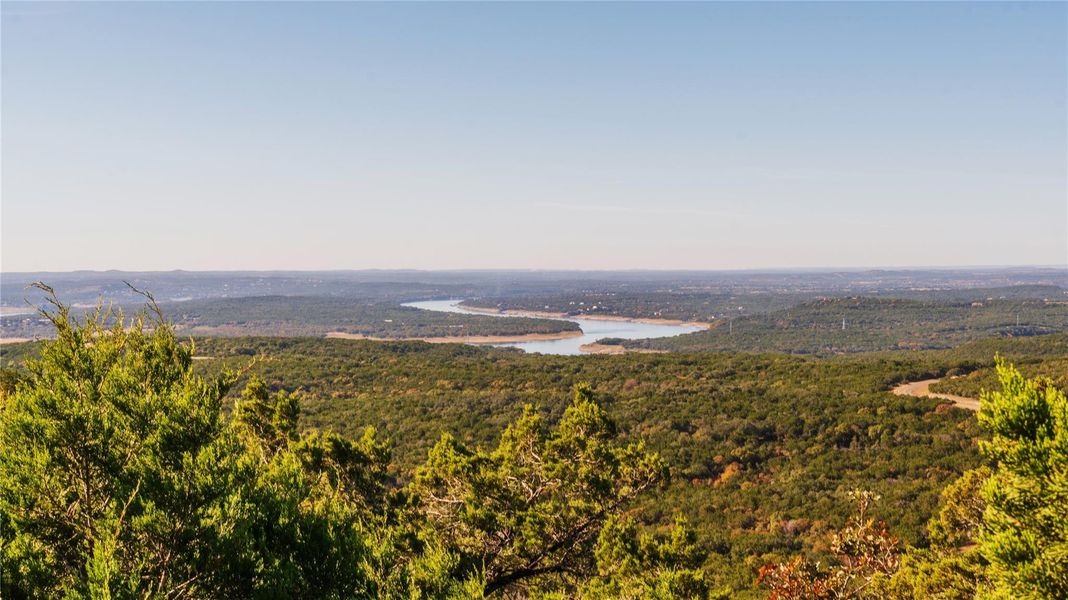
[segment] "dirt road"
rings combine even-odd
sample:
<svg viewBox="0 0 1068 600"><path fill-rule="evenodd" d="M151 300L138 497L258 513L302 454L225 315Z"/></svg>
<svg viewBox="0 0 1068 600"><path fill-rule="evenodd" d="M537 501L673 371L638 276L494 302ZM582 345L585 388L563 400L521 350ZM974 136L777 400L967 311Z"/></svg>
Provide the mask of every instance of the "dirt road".
<svg viewBox="0 0 1068 600"><path fill-rule="evenodd" d="M980 404L978 399L970 398L956 395L932 392L929 389L931 385L941 380L937 379L928 379L919 381L904 383L892 389L892 393L896 395L906 395L918 397L926 397L942 399L950 401L956 406L968 410L975 411L979 410Z"/></svg>

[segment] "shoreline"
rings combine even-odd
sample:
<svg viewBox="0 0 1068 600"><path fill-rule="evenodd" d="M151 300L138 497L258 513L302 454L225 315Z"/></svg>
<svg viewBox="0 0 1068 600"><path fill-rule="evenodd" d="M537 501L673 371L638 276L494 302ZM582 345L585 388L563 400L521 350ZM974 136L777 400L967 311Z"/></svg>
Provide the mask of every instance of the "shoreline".
<svg viewBox="0 0 1068 600"><path fill-rule="evenodd" d="M637 349L629 349L621 345L616 345L602 344L597 342L593 342L588 344L584 344L579 347L579 350L587 354L600 355L619 355L627 353L648 354L663 354L669 352L665 350Z"/></svg>
<svg viewBox="0 0 1068 600"><path fill-rule="evenodd" d="M552 341L572 338L584 335L583 331L568 331L556 333L536 333L509 335L455 336L402 337L398 338L371 336L334 331L326 333L325 338L363 340L386 342L413 341L421 341L431 343L454 343L478 345L516 343L531 341Z"/></svg>
<svg viewBox="0 0 1068 600"><path fill-rule="evenodd" d="M0 345L5 345L36 341L32 338L6 337L8 338L0 338Z"/></svg>
<svg viewBox="0 0 1068 600"><path fill-rule="evenodd" d="M4 307L0 307L0 317L20 316L37 314L38 310L31 308L27 308L3 306Z"/></svg>
<svg viewBox="0 0 1068 600"><path fill-rule="evenodd" d="M566 313L556 312L519 309L499 309L484 307L477 307L461 304L456 305L465 310L481 314L504 315L559 319L572 320L578 319L608 321L630 322L657 325L670 325L698 327L704 329L710 329L714 323L696 321L687 321L675 319L662 319L638 317L630 317L615 315L592 315L586 314L573 316Z"/></svg>

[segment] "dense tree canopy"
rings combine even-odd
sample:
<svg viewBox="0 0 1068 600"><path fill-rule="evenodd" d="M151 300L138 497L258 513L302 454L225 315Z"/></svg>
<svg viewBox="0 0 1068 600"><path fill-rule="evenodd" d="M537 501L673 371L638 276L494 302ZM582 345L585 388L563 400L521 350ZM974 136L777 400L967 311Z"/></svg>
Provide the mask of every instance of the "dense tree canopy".
<svg viewBox="0 0 1068 600"><path fill-rule="evenodd" d="M919 357L798 358L779 355L659 355L571 358L420 344L268 339L216 340L201 346L179 340L157 309L128 318L102 309L76 319L55 297L47 315L57 339L21 350L26 369L4 371L0 386L0 588L4 597L375 598L702 598L751 591L760 564L762 582L776 598L1067 598L1068 407L1058 379L1028 378L999 361L987 369L979 359L993 355L989 341ZM982 394L981 434L972 416L926 400L891 397L885 390L897 380L946 373L951 368L971 375L949 382L974 387L996 373L1002 391ZM1046 373L1064 361L1064 336L1024 339L1031 373ZM860 514L837 521L832 497L848 483L868 483L895 504L889 511L869 493L858 494ZM357 423L377 423L407 449L399 457L378 432ZM923 502L964 470L964 475L942 491L939 509ZM908 524L934 514L924 533L913 535ZM971 461L977 437L986 465ZM805 554L782 562L784 547ZM344 394L356 388L358 405Z"/></svg>
<svg viewBox="0 0 1068 600"><path fill-rule="evenodd" d="M1026 379L1019 371L998 359L996 366L1002 390L983 393L979 419L992 438L981 442L982 451L991 464L970 471L943 491L943 507L929 525L931 547L898 549L895 544L871 544L886 537L884 525L875 533L857 537L856 517L842 533L836 533L832 547L843 537L861 540L853 552L822 568L798 557L789 562L765 567L761 573L773 599L827 598L888 599L930 598L951 599L980 598L986 600L1068 598L1068 398L1046 378ZM843 574L854 573L868 563L879 566L861 573L860 585L843 585Z"/></svg>
<svg viewBox="0 0 1068 600"><path fill-rule="evenodd" d="M522 417L503 433L499 447L493 453L468 449L447 434L432 450L427 464L419 470L411 488L435 534L446 546L459 550L462 563L481 571L487 594L534 577L583 580L595 573L594 546L607 520L643 492L667 482L667 466L657 455L647 453L642 445L615 446L616 426L593 400L589 387L578 387L574 400L555 429L550 430L532 406L527 407Z"/></svg>
<svg viewBox="0 0 1068 600"><path fill-rule="evenodd" d="M0 580L4 597L345 598L615 595L622 588L697 598L708 596L692 534L681 524L664 537L645 535L626 511L639 494L663 484L668 475L664 461L638 443L619 445L616 425L581 386L560 422L550 426L532 407L504 433L495 452L471 449L446 435L410 484L401 486L389 472L389 449L370 428L357 440L300 428L300 393L275 391L253 376L229 411L224 398L238 377L229 370L207 379L193 371L193 346L180 342L163 318L96 312L75 324L67 308L53 298L53 310L46 313L56 328L56 340L44 344L24 375L3 388L0 416Z"/></svg>
<svg viewBox="0 0 1068 600"><path fill-rule="evenodd" d="M311 595L345 597L370 591L370 577L359 566L368 552L363 524L339 481L319 476L324 469L304 457L317 455L325 445L317 438L300 439L296 432L297 407L290 396L276 398L265 421L261 386L250 385L232 420L223 416L223 398L236 377L228 372L213 379L202 379L192 371L192 347L178 342L169 326L160 319L147 324L144 315L131 320L98 311L79 325L71 322L67 308L55 302L56 311L49 314L57 330L57 341L44 345L40 359L29 363L29 375L4 397L0 425L0 507L3 520L3 587L9 597L174 597Z"/></svg>

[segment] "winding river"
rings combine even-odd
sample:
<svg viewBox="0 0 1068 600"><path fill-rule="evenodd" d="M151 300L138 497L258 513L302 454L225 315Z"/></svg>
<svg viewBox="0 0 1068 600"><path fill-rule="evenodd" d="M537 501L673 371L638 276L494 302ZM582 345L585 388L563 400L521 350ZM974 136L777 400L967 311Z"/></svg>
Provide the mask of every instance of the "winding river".
<svg viewBox="0 0 1068 600"><path fill-rule="evenodd" d="M581 347L603 338L640 339L667 337L700 331L703 327L684 324L668 324L620 320L606 320L576 317L538 317L576 322L584 332L581 336L555 340L543 340L496 344L498 346L514 347L529 352L564 355L577 355L583 353ZM507 318L516 318L524 315L496 314L470 310L460 306L461 299L410 302L403 305L425 310Z"/></svg>

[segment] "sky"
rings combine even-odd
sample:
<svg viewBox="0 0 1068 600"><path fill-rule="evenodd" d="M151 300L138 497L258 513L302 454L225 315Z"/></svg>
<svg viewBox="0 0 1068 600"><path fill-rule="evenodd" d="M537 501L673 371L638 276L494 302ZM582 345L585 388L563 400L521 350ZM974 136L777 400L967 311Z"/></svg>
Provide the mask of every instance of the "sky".
<svg viewBox="0 0 1068 600"><path fill-rule="evenodd" d="M1068 264L1068 16L1065 3L149 3L17 3L0 4L0 176L0 266L4 271L449 268L598 269L711 269Z"/></svg>

